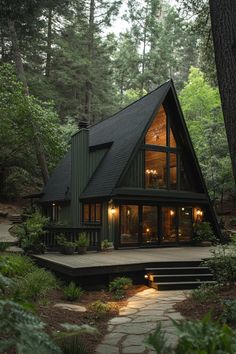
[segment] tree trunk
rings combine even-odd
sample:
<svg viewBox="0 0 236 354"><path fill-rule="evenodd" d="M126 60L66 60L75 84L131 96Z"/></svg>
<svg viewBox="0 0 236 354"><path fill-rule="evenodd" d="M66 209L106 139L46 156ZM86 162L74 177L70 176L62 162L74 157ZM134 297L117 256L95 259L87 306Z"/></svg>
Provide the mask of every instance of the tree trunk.
<svg viewBox="0 0 236 354"><path fill-rule="evenodd" d="M233 170L234 178L236 184L236 106L236 0L209 0L214 48L218 82L220 93L225 124Z"/></svg>
<svg viewBox="0 0 236 354"><path fill-rule="evenodd" d="M45 75L46 77L50 77L51 67L52 49L51 46L52 48L52 10L50 7L48 10L48 16L47 33L47 41L46 56L46 60Z"/></svg>
<svg viewBox="0 0 236 354"><path fill-rule="evenodd" d="M88 40L88 56L89 62L88 71L88 75L87 79L85 83L85 115L89 126L91 124L92 102L92 93L93 87L92 83L90 79L90 69L92 66L94 46L94 24L95 4L95 0L90 0L90 12L89 19Z"/></svg>
<svg viewBox="0 0 236 354"><path fill-rule="evenodd" d="M15 24L14 21L9 20L8 25L11 38L13 52L15 60L15 64L17 75L19 79L23 84L24 89L26 97L27 96L29 96L29 91L26 77L22 61L21 54L18 42L17 35L15 28ZM35 128L32 122L29 122L32 124L32 128L34 133L35 143L35 151L37 159L41 172L44 184L46 184L48 180L49 176L47 164L43 148L41 143L37 135L36 129Z"/></svg>
<svg viewBox="0 0 236 354"><path fill-rule="evenodd" d="M29 95L29 91L27 82L25 74L21 56L20 49L18 43L17 34L15 29L15 25L14 21L10 20L9 19L8 25L11 39L13 52L15 62L16 70L19 79L23 84L24 90L26 95L28 96Z"/></svg>

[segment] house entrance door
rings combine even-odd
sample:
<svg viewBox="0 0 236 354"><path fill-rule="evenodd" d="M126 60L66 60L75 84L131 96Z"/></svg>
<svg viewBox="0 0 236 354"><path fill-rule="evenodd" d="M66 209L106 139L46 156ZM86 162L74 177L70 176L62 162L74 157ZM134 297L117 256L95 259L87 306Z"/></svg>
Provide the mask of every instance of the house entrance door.
<svg viewBox="0 0 236 354"><path fill-rule="evenodd" d="M142 206L142 213L141 217L142 221L142 228L141 243L142 245L146 245L157 244L158 242L158 211L157 206Z"/></svg>

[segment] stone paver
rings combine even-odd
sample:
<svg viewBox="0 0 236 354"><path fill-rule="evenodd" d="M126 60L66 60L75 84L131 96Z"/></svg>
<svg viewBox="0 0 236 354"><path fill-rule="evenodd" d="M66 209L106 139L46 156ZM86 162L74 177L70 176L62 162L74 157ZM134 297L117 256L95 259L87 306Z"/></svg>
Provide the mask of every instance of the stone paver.
<svg viewBox="0 0 236 354"><path fill-rule="evenodd" d="M179 291L167 291L159 292L154 289L147 289L129 298L127 306L120 309L119 316L113 318L109 321L108 328L108 332L104 338L102 343L97 347L96 352L98 354L150 354L156 352L152 349L147 347L145 340L155 329L159 322L166 333L166 337L168 344L175 347L177 340L177 330L173 325L172 319L175 320L180 320L184 318L172 307L176 302L181 301L186 297L187 292Z"/></svg>
<svg viewBox="0 0 236 354"><path fill-rule="evenodd" d="M73 304L62 303L58 303L53 306L65 310L77 312L86 312L86 308L83 306L81 306Z"/></svg>
<svg viewBox="0 0 236 354"><path fill-rule="evenodd" d="M4 242L11 243L17 242L17 238L13 237L9 232L9 229L13 226L10 224L5 223L7 224L0 224L0 242Z"/></svg>

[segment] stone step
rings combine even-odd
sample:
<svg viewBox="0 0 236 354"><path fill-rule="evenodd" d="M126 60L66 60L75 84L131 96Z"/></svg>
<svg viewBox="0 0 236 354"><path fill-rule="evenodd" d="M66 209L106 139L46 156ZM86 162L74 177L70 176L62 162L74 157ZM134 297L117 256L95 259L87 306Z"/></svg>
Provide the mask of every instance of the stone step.
<svg viewBox="0 0 236 354"><path fill-rule="evenodd" d="M197 274L201 273L202 274L209 273L209 268L207 267L199 267L201 266L193 267L190 266L186 267L170 267L152 268L146 268L145 270L147 274L152 274L165 275L172 274L170 275L181 274Z"/></svg>
<svg viewBox="0 0 236 354"><path fill-rule="evenodd" d="M163 290L180 290L193 289L198 287L202 284L216 284L216 281L204 281L198 280L200 281L190 281L172 282L150 282L149 286L160 291Z"/></svg>
<svg viewBox="0 0 236 354"><path fill-rule="evenodd" d="M22 223L22 216L19 214L13 214L9 216L9 219L13 224L18 223Z"/></svg>
<svg viewBox="0 0 236 354"><path fill-rule="evenodd" d="M173 282L192 281L204 280L203 281L213 280L213 274L210 273L206 274L198 273L200 274L186 274L166 275L149 275L149 281L158 282L158 283L167 282Z"/></svg>

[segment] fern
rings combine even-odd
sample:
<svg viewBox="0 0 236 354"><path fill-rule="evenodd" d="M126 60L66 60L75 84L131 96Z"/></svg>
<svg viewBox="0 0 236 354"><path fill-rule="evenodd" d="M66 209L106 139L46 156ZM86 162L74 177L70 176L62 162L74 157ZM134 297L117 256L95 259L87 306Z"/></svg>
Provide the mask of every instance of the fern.
<svg viewBox="0 0 236 354"><path fill-rule="evenodd" d="M52 342L50 338L47 334L43 332L44 324L36 317L30 313L26 312L21 305L18 304L11 301L0 301L0 332L3 339L0 340L0 352L3 352L9 349L15 348L18 354L62 354L61 350Z"/></svg>

